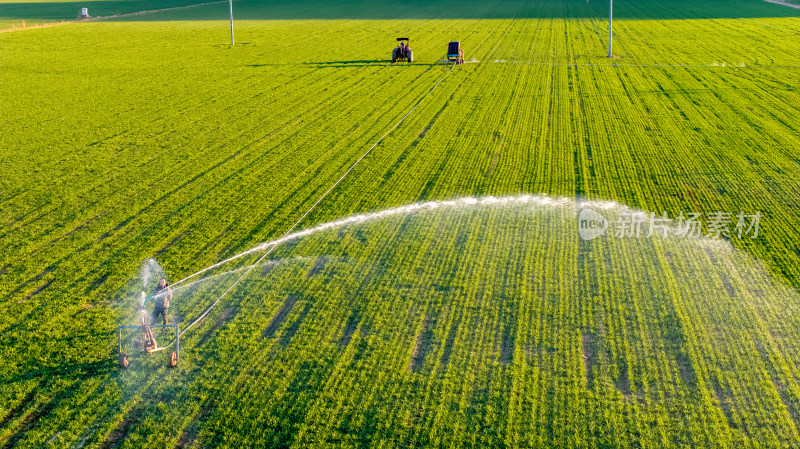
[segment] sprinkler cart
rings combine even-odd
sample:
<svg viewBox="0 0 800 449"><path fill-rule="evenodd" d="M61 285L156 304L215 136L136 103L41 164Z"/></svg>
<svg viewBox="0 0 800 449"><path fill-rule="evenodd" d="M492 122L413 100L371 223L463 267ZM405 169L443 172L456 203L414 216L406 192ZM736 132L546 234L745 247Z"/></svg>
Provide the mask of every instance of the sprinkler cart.
<svg viewBox="0 0 800 449"><path fill-rule="evenodd" d="M464 51L460 44L460 41L450 41L448 43L447 52L444 57L444 59L438 60L437 63L442 64L464 64Z"/></svg>
<svg viewBox="0 0 800 449"><path fill-rule="evenodd" d="M178 324L156 325L148 325L143 314L141 320L141 324L134 326L118 326L118 341L119 355L118 360L120 368L127 368L129 364L128 354L123 352L122 343L122 331L132 329L139 330L142 334L141 341L137 341L137 347L140 343L142 352L148 354L166 349L168 347L159 347L153 334L152 328L173 328L175 331L174 350L169 353L168 366L173 367L177 366L179 349L179 338L180 334ZM170 343L169 348L173 344Z"/></svg>

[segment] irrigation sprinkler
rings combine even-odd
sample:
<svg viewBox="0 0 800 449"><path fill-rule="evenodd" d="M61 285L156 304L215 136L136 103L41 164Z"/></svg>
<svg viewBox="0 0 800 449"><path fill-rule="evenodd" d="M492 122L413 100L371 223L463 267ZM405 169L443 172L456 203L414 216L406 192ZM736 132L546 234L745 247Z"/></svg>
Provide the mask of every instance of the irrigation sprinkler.
<svg viewBox="0 0 800 449"><path fill-rule="evenodd" d="M612 26L613 16L613 0L609 0L610 4L609 11L609 35L608 54L608 58L612 58L612 42L613 30Z"/></svg>
<svg viewBox="0 0 800 449"><path fill-rule="evenodd" d="M232 1L234 0L229 0L230 21L230 33L231 41L230 45L234 47L234 39L233 18L233 12Z"/></svg>
<svg viewBox="0 0 800 449"><path fill-rule="evenodd" d="M143 353L148 354L168 349L174 344L174 351L169 352L168 365L174 368L178 362L180 332L178 324L156 325L148 325L143 317L141 325L131 326L118 326L118 359L120 368L127 368L129 364L128 354L123 351L123 339L122 337L123 331L132 330L136 330L141 332L141 339L137 341L138 345ZM165 328L174 329L175 335L174 341L168 345L163 347L159 347L152 332L154 328L164 329Z"/></svg>

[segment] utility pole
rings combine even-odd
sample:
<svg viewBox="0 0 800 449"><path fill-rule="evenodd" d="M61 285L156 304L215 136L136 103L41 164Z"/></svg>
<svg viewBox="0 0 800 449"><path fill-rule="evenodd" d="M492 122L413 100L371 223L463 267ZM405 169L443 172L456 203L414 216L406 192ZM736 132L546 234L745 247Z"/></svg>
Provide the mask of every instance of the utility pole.
<svg viewBox="0 0 800 449"><path fill-rule="evenodd" d="M233 12L232 1L234 0L229 0L230 18L230 33L231 41L230 45L233 46L234 44L234 39L233 18Z"/></svg>
<svg viewBox="0 0 800 449"><path fill-rule="evenodd" d="M613 14L613 0L608 0L610 1L609 16L609 35L608 54L608 58L612 58L612 42L613 30L612 26Z"/></svg>

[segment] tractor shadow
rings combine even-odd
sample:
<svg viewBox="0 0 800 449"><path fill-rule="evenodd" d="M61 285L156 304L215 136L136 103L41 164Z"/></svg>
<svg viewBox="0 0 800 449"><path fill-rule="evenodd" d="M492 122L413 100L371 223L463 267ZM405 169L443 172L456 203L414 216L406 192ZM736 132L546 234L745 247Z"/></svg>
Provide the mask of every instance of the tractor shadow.
<svg viewBox="0 0 800 449"><path fill-rule="evenodd" d="M383 59L385 60L364 60L342 61L305 62L301 64L315 68L324 68L328 67L333 68L346 68L369 67L387 66L392 64L390 60Z"/></svg>
<svg viewBox="0 0 800 449"><path fill-rule="evenodd" d="M336 61L314 62L303 62L299 64L308 68L347 68L370 67L376 67L387 66L392 64L390 60L359 60L355 61ZM250 64L248 67L256 68L293 65L289 63L268 63L264 64Z"/></svg>
<svg viewBox="0 0 800 449"><path fill-rule="evenodd" d="M301 64L310 68L349 68L372 67L408 66L420 66L425 67L437 65L438 64L429 64L414 62L415 63L401 62L397 62L393 63L389 59L384 60L365 60L343 61L308 62L301 63ZM258 67L261 65L255 65L252 67Z"/></svg>

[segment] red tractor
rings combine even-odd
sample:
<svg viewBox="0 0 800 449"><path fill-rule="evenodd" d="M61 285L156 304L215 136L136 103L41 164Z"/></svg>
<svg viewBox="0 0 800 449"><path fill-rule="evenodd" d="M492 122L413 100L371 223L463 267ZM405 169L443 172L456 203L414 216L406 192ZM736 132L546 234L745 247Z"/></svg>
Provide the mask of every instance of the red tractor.
<svg viewBox="0 0 800 449"><path fill-rule="evenodd" d="M409 62L409 63L413 62L413 53L408 44L409 42L409 38L397 38L398 44L399 45L392 50L392 63L405 60Z"/></svg>

